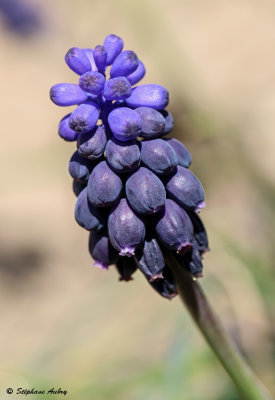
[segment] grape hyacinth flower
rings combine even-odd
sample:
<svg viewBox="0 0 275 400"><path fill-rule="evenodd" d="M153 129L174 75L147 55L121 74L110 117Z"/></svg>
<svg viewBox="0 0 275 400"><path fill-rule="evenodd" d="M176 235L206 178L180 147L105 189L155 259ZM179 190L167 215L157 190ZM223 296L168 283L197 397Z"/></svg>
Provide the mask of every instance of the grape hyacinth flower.
<svg viewBox="0 0 275 400"><path fill-rule="evenodd" d="M58 132L59 136L69 142L76 141L77 148L69 163L69 172L73 179L73 190L77 198L75 209L75 219L79 225L90 232L89 251L96 264L104 269L115 263L121 281L130 281L136 270L140 270L150 285L162 296L169 299L175 296L177 291L172 274L165 260L165 252L173 252L184 270L188 270L195 277L200 277L202 273L201 256L209 249L206 231L197 213L204 205L204 191L199 181L188 168L192 159L191 154L183 144L176 139L164 136L173 130L173 117L166 107L169 101L168 90L159 84L138 84L146 72L144 64L133 50L123 50L124 41L116 35L108 35L103 42L92 49L70 48L65 56L66 65L78 75L78 83L58 83L51 88L50 97L55 104L63 107L77 106L60 121Z"/></svg>
<svg viewBox="0 0 275 400"><path fill-rule="evenodd" d="M105 270L114 264L118 272L120 281L131 281L134 273L139 270L152 288L164 298L171 299L179 293L197 325L231 377L244 400L272 400L231 344L197 281L202 275L202 257L209 249L206 230L198 214L205 205L203 188L197 177L188 169L192 160L190 152L178 139L164 137L173 130L173 116L166 108L169 102L168 90L159 84L138 84L145 74L145 66L134 51L123 50L124 41L114 34L107 36L102 45L96 45L94 49L73 47L66 53L65 60L69 68L78 75L78 83L58 83L51 88L50 95L52 101L59 106L77 106L74 110L64 116L59 124L58 135L68 142L76 141L77 147L69 162L69 172L73 179L73 190L76 196L75 215L76 222L89 232L88 248L95 265Z"/></svg>

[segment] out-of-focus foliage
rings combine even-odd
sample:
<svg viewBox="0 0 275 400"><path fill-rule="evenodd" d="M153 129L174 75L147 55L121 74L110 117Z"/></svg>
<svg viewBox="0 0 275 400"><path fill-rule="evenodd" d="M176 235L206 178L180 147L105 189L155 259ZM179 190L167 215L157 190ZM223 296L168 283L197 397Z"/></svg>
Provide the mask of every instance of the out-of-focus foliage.
<svg viewBox="0 0 275 400"><path fill-rule="evenodd" d="M1 129L0 274L1 332L0 397L5 398L5 387L61 388L68 390L70 398L101 400L181 400L238 400L230 382L177 298L169 302L157 296L139 275L130 283L115 282L116 270L106 272L93 268L87 249L87 234L74 223L73 214L75 198L71 189L71 181L65 166L73 150L72 145L62 143L56 132L57 124L66 111L56 109L49 101L48 90L56 82L74 82L75 76L66 68L63 58L68 48L74 46L87 47L99 44L109 32L125 38L125 49L134 49L147 66L145 81L161 84L169 89L171 100L169 108L175 119L174 134L185 143L193 155L192 169L205 186L207 207L201 214L209 232L211 252L205 256L205 276L201 283L216 311L241 351L268 387L275 393L274 380L275 359L274 264L274 123L274 78L275 56L272 48L275 38L274 1L253 2L244 0L238 2L216 1L107 1L39 0L29 2L43 11L43 21L50 29L42 35L31 35L24 41L11 34L1 19Z"/></svg>

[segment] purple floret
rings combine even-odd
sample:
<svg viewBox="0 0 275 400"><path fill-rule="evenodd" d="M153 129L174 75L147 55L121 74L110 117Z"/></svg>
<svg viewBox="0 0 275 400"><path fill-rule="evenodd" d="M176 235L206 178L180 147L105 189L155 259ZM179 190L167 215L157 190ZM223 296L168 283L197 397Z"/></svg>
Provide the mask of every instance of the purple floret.
<svg viewBox="0 0 275 400"><path fill-rule="evenodd" d="M77 151L72 155L72 156L70 160L68 169L70 174L73 178L83 182L87 182L89 178L90 174L91 171L95 164L92 163L88 160L80 156Z"/></svg>
<svg viewBox="0 0 275 400"><path fill-rule="evenodd" d="M171 113L169 111L165 110L162 110L160 111L163 116L165 120L164 136L165 135L167 134L172 130L173 126L173 117Z"/></svg>
<svg viewBox="0 0 275 400"><path fill-rule="evenodd" d="M125 50L115 59L110 70L110 74L111 78L122 76L127 76L134 72L138 67L139 63L138 57L137 57L136 53L130 50Z"/></svg>
<svg viewBox="0 0 275 400"><path fill-rule="evenodd" d="M144 65L139 59L139 63L137 69L132 73L125 78L127 78L131 85L133 85L137 83L145 76L146 70Z"/></svg>
<svg viewBox="0 0 275 400"><path fill-rule="evenodd" d="M151 139L156 138L163 135L165 126L165 120L161 113L160 113L154 109L147 107L140 107L136 109L135 110L139 115L142 121L142 131L140 135L142 137L147 139Z"/></svg>
<svg viewBox="0 0 275 400"><path fill-rule="evenodd" d="M183 143L182 143L178 140L174 138L168 138L170 139L165 139L174 150L176 154L178 160L178 164L183 167L188 168L190 165L192 161L192 155L184 145Z"/></svg>
<svg viewBox="0 0 275 400"><path fill-rule="evenodd" d="M111 170L106 161L102 161L94 168L90 176L88 183L88 198L91 203L96 207L107 207L115 205L119 200L122 189L122 182L120 178L116 173Z"/></svg>
<svg viewBox="0 0 275 400"><path fill-rule="evenodd" d="M64 117L63 117L59 124L58 131L59 136L65 140L68 141L73 141L77 140L79 133L71 129L69 125L69 119L71 114L68 114Z"/></svg>
<svg viewBox="0 0 275 400"><path fill-rule="evenodd" d="M69 120L69 126L75 131L81 133L85 133L90 131L95 128L96 125L99 117L99 111L97 106L96 105L88 104L81 104L72 112L70 117Z"/></svg>
<svg viewBox="0 0 275 400"><path fill-rule="evenodd" d="M157 212L164 206L166 197L165 189L161 181L158 177L145 167L141 167L129 177L126 183L126 195L130 205L137 213L143 215L148 214L152 214Z"/></svg>
<svg viewBox="0 0 275 400"><path fill-rule="evenodd" d="M50 91L50 97L51 99L56 105L61 106L69 106L79 104L85 102L88 98L87 93L82 90L77 84L65 83L60 83L53 86L52 87Z"/></svg>
<svg viewBox="0 0 275 400"><path fill-rule="evenodd" d="M81 49L77 47L72 47L74 48L69 49L65 56L65 61L69 68L79 75L81 75L88 71L91 71L91 64L89 59L85 51L86 50Z"/></svg>
<svg viewBox="0 0 275 400"><path fill-rule="evenodd" d="M142 245L145 235L145 226L141 218L137 216L129 206L126 199L121 199L119 203L116 207L111 213L108 220L108 231L110 240L112 244L119 252L119 256L125 256L130 257L134 255L137 248Z"/></svg>
<svg viewBox="0 0 275 400"><path fill-rule="evenodd" d="M79 81L79 85L82 90L95 96L97 96L101 94L103 90L105 82L105 77L100 73L96 71L90 71L92 72L87 72L80 76Z"/></svg>
<svg viewBox="0 0 275 400"><path fill-rule="evenodd" d="M165 141L161 139L153 139L155 140L141 141L141 160L146 167L153 171L156 175L164 175L171 174L177 165L177 157L172 147Z"/></svg>
<svg viewBox="0 0 275 400"><path fill-rule="evenodd" d="M140 164L140 151L138 143L136 140L126 141L128 142L122 142L113 137L108 142L106 148L106 159L109 165L115 172L120 173L127 173L136 169Z"/></svg>
<svg viewBox="0 0 275 400"><path fill-rule="evenodd" d="M94 60L99 72L103 74L105 73L106 64L107 58L107 53L105 47L100 45L98 45L94 48L93 53Z"/></svg>
<svg viewBox="0 0 275 400"><path fill-rule="evenodd" d="M156 238L152 234L148 233L143 244L142 248L138 249L136 257L139 265L139 269L143 272L146 277L152 282L158 279L162 279L163 278L162 274L165 264L164 258L160 247Z"/></svg>
<svg viewBox="0 0 275 400"><path fill-rule="evenodd" d="M193 237L193 226L191 221L188 215L184 209L183 209L176 203L173 200L167 199L165 203L165 206L156 217L156 232L161 243L166 247L171 250L175 250L179 253L183 254L190 250L192 246L191 242Z"/></svg>
<svg viewBox="0 0 275 400"><path fill-rule="evenodd" d="M101 232L97 233L92 231L89 237L89 251L91 256L95 261L94 265L102 269L108 269L109 265L111 265L115 263L118 256L117 253L110 243L107 232Z"/></svg>
<svg viewBox="0 0 275 400"><path fill-rule="evenodd" d="M135 261L134 257L122 257L120 256L116 262L116 266L120 276L119 277L119 281L123 281L127 282L133 280L132 275L134 274L137 269L137 265Z"/></svg>
<svg viewBox="0 0 275 400"><path fill-rule="evenodd" d="M112 78L107 81L104 87L103 95L106 100L124 100L131 95L132 90L131 85L128 80L124 77L115 77L117 78Z"/></svg>
<svg viewBox="0 0 275 400"><path fill-rule="evenodd" d="M162 110L168 105L169 101L169 95L167 90L163 86L154 84L144 84L134 88L130 97L126 101L127 105L134 108L141 107L150 107L157 110Z"/></svg>
<svg viewBox="0 0 275 400"><path fill-rule="evenodd" d="M165 186L166 190L170 197L183 207L189 210L198 210L205 207L204 196L204 191L202 186L200 182L194 174L189 170L181 166L178 166L176 172L170 177L168 177Z"/></svg>
<svg viewBox="0 0 275 400"><path fill-rule="evenodd" d="M115 109L111 111L108 117L108 122L111 130L113 134L118 140L125 141L131 140L137 137L141 132L142 121L138 113L131 109L126 107L121 107Z"/></svg>
<svg viewBox="0 0 275 400"><path fill-rule="evenodd" d="M117 57L121 52L123 48L124 44L122 39L116 35L112 34L106 37L104 41L104 47L107 53L106 65L111 65Z"/></svg>
<svg viewBox="0 0 275 400"><path fill-rule="evenodd" d="M102 230L106 225L107 221L107 217L105 213L100 209L96 208L88 201L87 192L87 187L81 191L76 202L75 209L75 218L78 224L85 229L91 231L95 231L97 232Z"/></svg>
<svg viewBox="0 0 275 400"><path fill-rule="evenodd" d="M80 133L78 137L77 143L78 153L83 157L93 160L98 159L103 156L107 141L104 124L100 126L97 126L91 131L84 133Z"/></svg>

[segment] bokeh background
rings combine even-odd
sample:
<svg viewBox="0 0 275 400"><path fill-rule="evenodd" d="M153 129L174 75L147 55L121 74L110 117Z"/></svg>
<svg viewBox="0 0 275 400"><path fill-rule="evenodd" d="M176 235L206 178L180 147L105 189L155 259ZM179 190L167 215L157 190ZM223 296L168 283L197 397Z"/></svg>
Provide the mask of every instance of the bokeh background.
<svg viewBox="0 0 275 400"><path fill-rule="evenodd" d="M13 398L5 394L6 387L47 389L54 387L69 391L66 398L85 400L179 400L234 400L239 399L228 378L201 336L178 298L168 301L158 296L137 272L133 282L119 284L114 267L107 272L94 268L87 249L88 234L75 223L73 215L75 199L67 166L75 144L66 143L57 136L57 124L67 110L54 106L49 99L49 88L57 82L76 82L77 77L64 64L64 55L71 46L90 47L102 43L107 34L114 33L124 38L125 48L134 50L146 65L147 73L144 82L161 84L169 89L171 100L169 108L175 119L174 135L182 140L193 154L192 169L204 185L207 204L201 215L208 229L211 249L205 258L205 275L201 283L222 322L246 359L275 395L275 294L274 246L275 200L274 180L275 74L275 0L168 0L133 1L119 0L0 0L1 137L0 158L1 191L0 214L0 399ZM37 396L47 399L54 396Z"/></svg>

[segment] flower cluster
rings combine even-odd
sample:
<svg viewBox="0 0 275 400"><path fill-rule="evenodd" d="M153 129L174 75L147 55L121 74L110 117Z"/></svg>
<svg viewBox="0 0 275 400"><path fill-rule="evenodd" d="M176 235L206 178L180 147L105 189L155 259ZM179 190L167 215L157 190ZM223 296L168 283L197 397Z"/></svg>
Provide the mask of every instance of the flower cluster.
<svg viewBox="0 0 275 400"><path fill-rule="evenodd" d="M201 256L208 248L207 233L197 213L204 205L204 192L200 182L188 168L191 162L191 154L181 142L172 138L163 138L173 129L173 117L165 108L168 104L169 98L168 91L162 86L154 84L146 84L135 86L145 75L145 67L132 50L123 50L123 40L115 35L110 35L105 38L103 46L99 44L93 49L70 48L65 57L66 64L79 76L79 84L67 83L58 83L51 88L50 95L53 102L60 106L78 105L75 109L60 121L58 134L67 141L77 141L77 148L69 163L69 172L73 179L73 190L78 197L75 208L75 218L78 224L90 232L89 241L89 251L97 266L107 270L109 265L115 264L121 279L128 281L136 270L140 269L154 289L165 297L170 298L176 294L175 281L164 259L163 248L173 251L183 267L197 277L201 276L202 270Z"/></svg>

